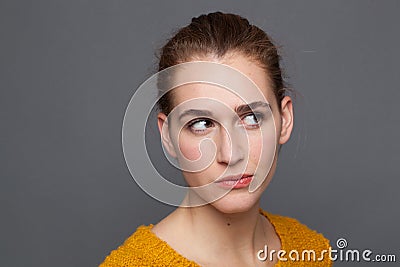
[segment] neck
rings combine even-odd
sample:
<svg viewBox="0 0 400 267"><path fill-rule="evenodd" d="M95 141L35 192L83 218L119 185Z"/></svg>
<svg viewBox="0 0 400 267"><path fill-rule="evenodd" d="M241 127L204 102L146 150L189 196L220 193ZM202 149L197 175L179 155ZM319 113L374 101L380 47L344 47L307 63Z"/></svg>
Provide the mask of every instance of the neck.
<svg viewBox="0 0 400 267"><path fill-rule="evenodd" d="M262 249L265 243L265 228L263 222L263 218L259 213L259 201L251 208L243 212L233 213L223 213L210 204L198 207L184 208L178 208L179 212L185 219L188 228L195 244L208 251L206 255L226 256L235 257L248 257L248 255L255 255L258 250Z"/></svg>

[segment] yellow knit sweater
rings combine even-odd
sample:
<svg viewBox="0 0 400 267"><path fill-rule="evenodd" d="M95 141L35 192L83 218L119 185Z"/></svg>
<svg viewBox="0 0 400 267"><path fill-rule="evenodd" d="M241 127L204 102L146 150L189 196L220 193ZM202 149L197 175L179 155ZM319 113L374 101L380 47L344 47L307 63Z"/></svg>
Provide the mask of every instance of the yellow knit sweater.
<svg viewBox="0 0 400 267"><path fill-rule="evenodd" d="M281 250L287 251L274 267L295 266L333 266L328 253L324 253L323 250L328 250L330 246L328 241L323 235L312 230L294 219L268 213L260 209L260 213L264 215L271 223L280 239L281 243ZM158 266L200 267L200 265L184 257L177 252L164 241L157 237L151 230L154 225L151 224L147 226L141 225L137 229L124 243L115 250L110 253L99 267ZM315 251L315 260L313 260L313 254L308 253L309 249ZM322 255L323 260L317 260ZM311 261L307 256L311 254ZM297 259L297 251L299 261L293 259Z"/></svg>

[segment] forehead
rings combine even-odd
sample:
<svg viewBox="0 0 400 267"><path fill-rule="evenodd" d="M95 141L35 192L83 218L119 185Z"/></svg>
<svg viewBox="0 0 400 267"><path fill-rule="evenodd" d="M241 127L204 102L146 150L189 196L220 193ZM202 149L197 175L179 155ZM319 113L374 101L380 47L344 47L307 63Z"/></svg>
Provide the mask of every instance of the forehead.
<svg viewBox="0 0 400 267"><path fill-rule="evenodd" d="M207 82L186 84L172 90L172 103L175 107L186 101L198 98L208 98L213 99L231 107L245 104L251 101L259 101L263 99L272 105L275 100L275 98L269 77L265 69L261 68L258 64L246 57L239 54L231 54L219 60L208 58L199 59L205 61L211 61L230 66L243 74L255 84L254 88L250 88L247 90L246 84L242 85L246 88L241 91L240 95L231 88L226 88L208 83ZM257 89L257 93L253 92Z"/></svg>

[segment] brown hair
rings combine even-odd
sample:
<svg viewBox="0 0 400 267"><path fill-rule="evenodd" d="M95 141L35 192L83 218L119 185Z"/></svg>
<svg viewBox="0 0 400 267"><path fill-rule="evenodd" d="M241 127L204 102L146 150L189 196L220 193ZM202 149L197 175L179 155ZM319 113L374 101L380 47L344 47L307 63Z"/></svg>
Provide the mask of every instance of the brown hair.
<svg viewBox="0 0 400 267"><path fill-rule="evenodd" d="M277 51L277 47L272 42L270 37L262 30L256 26L250 24L248 20L236 14L228 14L220 12L215 12L193 18L188 26L179 29L175 35L160 49L158 72L172 66L189 61L194 60L196 56L216 56L219 58L223 57L227 52L239 52L253 60L266 70L267 74L272 82L273 89L278 105L280 111L281 107L281 100L286 95L287 88L284 84L280 62L281 58ZM158 100L159 110L168 115L172 109L171 104L171 90Z"/></svg>

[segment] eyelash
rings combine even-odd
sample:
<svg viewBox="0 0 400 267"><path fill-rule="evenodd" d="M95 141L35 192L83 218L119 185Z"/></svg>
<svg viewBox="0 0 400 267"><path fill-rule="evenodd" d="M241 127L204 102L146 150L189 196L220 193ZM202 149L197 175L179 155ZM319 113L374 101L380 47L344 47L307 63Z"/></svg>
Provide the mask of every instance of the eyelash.
<svg viewBox="0 0 400 267"><path fill-rule="evenodd" d="M187 128L194 133L200 134L205 132L206 130L207 129L203 130L197 130L193 129L193 125L197 123L202 121L206 121L206 124L211 123L213 127L214 124L212 120L207 118L198 118L193 120L188 123ZM208 127L206 126L206 128L210 128Z"/></svg>
<svg viewBox="0 0 400 267"><path fill-rule="evenodd" d="M209 128L215 125L214 121L208 118L198 118L191 121L187 124L187 128L192 132L196 134L204 134L207 130ZM255 129L260 127L260 124L264 117L264 114L255 112L253 113L248 113L242 116L242 120L247 117L250 116L254 116L257 122L257 124L255 125L249 125L248 127L251 129ZM206 128L206 129L198 130L193 129L193 125L202 121L206 121L206 125L210 124L212 125L208 127L206 126Z"/></svg>

